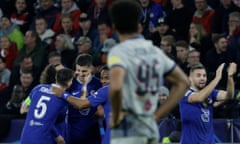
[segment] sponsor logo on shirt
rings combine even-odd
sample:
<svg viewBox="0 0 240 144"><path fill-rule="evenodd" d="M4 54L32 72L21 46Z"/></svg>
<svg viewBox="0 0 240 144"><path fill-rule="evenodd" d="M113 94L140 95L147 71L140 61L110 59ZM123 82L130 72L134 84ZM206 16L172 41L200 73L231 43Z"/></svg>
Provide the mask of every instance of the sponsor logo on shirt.
<svg viewBox="0 0 240 144"><path fill-rule="evenodd" d="M31 120L29 123L30 126L42 126L45 125L40 122L36 122L38 121Z"/></svg>
<svg viewBox="0 0 240 144"><path fill-rule="evenodd" d="M77 95L81 92L72 92L72 95L76 96Z"/></svg>

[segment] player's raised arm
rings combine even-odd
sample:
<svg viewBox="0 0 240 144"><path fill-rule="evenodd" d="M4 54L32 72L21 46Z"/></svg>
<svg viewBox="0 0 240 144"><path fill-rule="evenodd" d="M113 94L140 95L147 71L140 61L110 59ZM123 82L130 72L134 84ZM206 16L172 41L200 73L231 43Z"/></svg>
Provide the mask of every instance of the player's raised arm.
<svg viewBox="0 0 240 144"><path fill-rule="evenodd" d="M224 101L230 99L232 99L234 95L235 86L234 82L233 77L236 72L237 68L237 64L235 63L231 63L229 64L228 73L228 78L226 91L222 90L220 90L217 96L217 100L220 101Z"/></svg>

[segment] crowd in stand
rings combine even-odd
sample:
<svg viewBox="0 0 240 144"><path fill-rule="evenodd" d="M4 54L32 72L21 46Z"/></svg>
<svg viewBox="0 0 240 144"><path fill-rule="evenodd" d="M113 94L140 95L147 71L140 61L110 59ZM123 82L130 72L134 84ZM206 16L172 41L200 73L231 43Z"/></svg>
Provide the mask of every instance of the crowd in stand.
<svg viewBox="0 0 240 144"><path fill-rule="evenodd" d="M14 118L23 116L19 113L22 101L26 98L33 87L39 84L40 75L44 68L49 64L62 64L66 67L73 69L76 57L80 54L87 53L93 56L93 66L92 71L95 76L99 77L99 73L102 66L106 65L106 57L110 48L118 42L118 38L111 24L108 12L108 8L114 0L9 0L1 0L0 3L0 118L4 117L12 114ZM239 66L240 62L240 0L138 0L142 7L141 24L141 31L144 37L150 40L158 46L184 70L188 75L190 69L193 65L200 64L206 67L209 82L215 77L216 70L221 63L225 63L236 62ZM240 68L238 65L237 74L234 78L236 84L235 97L234 99L215 108L214 118L239 118L239 106L238 101L240 86ZM227 65L223 73L223 79L216 88L222 89L226 88L227 76ZM174 117L179 118L179 114L173 112ZM167 82L164 86L168 87Z"/></svg>

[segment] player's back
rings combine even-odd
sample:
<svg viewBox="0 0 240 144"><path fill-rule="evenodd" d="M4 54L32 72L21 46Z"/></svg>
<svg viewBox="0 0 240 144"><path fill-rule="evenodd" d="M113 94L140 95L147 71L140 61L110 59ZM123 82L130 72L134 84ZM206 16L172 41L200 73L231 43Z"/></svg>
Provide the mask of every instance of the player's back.
<svg viewBox="0 0 240 144"><path fill-rule="evenodd" d="M175 67L175 63L171 60L158 48L153 45L151 41L145 40L142 36L138 36L138 37L126 40L121 43L113 48L110 52L109 56L108 61L110 67L115 66L120 66L124 68L126 75L124 80L123 91L123 99L122 108L130 113L128 121L134 125L135 125L132 131L132 135L145 135L151 138L158 138L158 131L156 123L153 118L153 115L155 111L157 106L158 96L159 89L163 82L163 76L169 72ZM134 128L135 130L139 129L135 134L134 132ZM153 131L154 131L156 135L152 135Z"/></svg>
<svg viewBox="0 0 240 144"><path fill-rule="evenodd" d="M54 125L57 117L66 104L67 103L63 100L58 98L52 94L50 90L51 86L52 85L38 85L32 90L30 94L31 102L25 123L22 133L21 139L21 143L26 144L32 144L32 143L36 144L40 144L45 143L43 144L53 143L54 138L53 137L54 129Z"/></svg>
<svg viewBox="0 0 240 144"><path fill-rule="evenodd" d="M173 61L169 60L166 55L164 55L162 51L158 48L153 45L151 41L146 40L139 36L139 37L127 40L118 45L119 46L114 47L110 53L110 57L114 57L112 58L120 62L115 65L122 65L126 72L126 77L124 81L123 89L124 103L127 108L131 108L131 110L138 114L153 114L157 102L159 89L163 82L163 77L166 73L171 71L175 65ZM153 107L147 106L144 100L149 99ZM113 64L110 64L110 67L114 65L114 61ZM120 60L116 59L120 58Z"/></svg>

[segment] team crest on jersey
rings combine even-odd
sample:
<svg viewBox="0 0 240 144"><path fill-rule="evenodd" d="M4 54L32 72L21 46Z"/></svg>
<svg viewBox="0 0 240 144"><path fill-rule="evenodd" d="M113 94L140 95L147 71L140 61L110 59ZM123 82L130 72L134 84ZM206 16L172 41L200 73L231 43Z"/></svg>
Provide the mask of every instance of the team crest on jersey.
<svg viewBox="0 0 240 144"><path fill-rule="evenodd" d="M95 90L91 90L90 93L91 95L95 95Z"/></svg>
<svg viewBox="0 0 240 144"><path fill-rule="evenodd" d="M201 118L203 122L209 122L210 120L210 112L208 108L201 108L201 113L202 111Z"/></svg>
<svg viewBox="0 0 240 144"><path fill-rule="evenodd" d="M79 110L79 113L83 115L88 115L90 111L90 108L85 108L87 109Z"/></svg>
<svg viewBox="0 0 240 144"><path fill-rule="evenodd" d="M154 17L154 13L150 13L150 18L153 18Z"/></svg>

